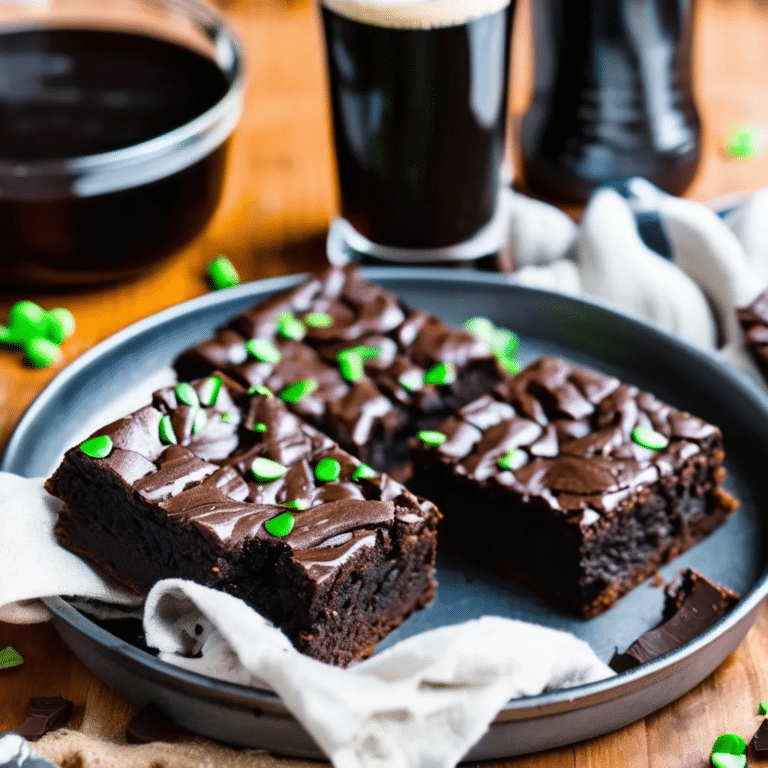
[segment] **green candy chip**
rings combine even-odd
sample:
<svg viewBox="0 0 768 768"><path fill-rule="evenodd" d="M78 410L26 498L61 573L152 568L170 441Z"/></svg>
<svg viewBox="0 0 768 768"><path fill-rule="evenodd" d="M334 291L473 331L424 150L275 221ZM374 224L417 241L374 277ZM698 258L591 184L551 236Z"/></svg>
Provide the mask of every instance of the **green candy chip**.
<svg viewBox="0 0 768 768"><path fill-rule="evenodd" d="M25 356L30 365L35 368L43 368L55 364L61 360L62 353L58 346L46 338L40 336L27 340L24 346Z"/></svg>
<svg viewBox="0 0 768 768"><path fill-rule="evenodd" d="M527 460L527 456L526 452L520 449L513 449L499 458L497 462L498 467L504 470L513 470L518 469L524 465Z"/></svg>
<svg viewBox="0 0 768 768"><path fill-rule="evenodd" d="M177 400L181 403L191 407L200 407L200 401L196 390L189 383L183 382L177 385L174 390Z"/></svg>
<svg viewBox="0 0 768 768"><path fill-rule="evenodd" d="M269 520L265 524L265 528L267 532L276 537L283 537L289 534L293 528L295 523L295 517L289 512L285 512Z"/></svg>
<svg viewBox="0 0 768 768"><path fill-rule="evenodd" d="M199 434L204 430L208 423L208 417L206 413L202 410L198 410L193 418L192 431L193 434Z"/></svg>
<svg viewBox="0 0 768 768"><path fill-rule="evenodd" d="M235 415L232 413L226 412L221 414L220 418L222 422L229 423L235 423L236 419Z"/></svg>
<svg viewBox="0 0 768 768"><path fill-rule="evenodd" d="M308 509L310 505L309 501L302 499L296 498L286 503L285 506L286 506L302 511Z"/></svg>
<svg viewBox="0 0 768 768"><path fill-rule="evenodd" d="M713 752L710 757L710 761L714 768L745 768L747 764L747 758L746 754L719 753Z"/></svg>
<svg viewBox="0 0 768 768"><path fill-rule="evenodd" d="M11 308L8 316L7 325L20 340L30 340L37 337L43 336L47 325L48 313L40 306L33 301L23 300L15 303Z"/></svg>
<svg viewBox="0 0 768 768"><path fill-rule="evenodd" d="M266 339L253 338L247 341L245 346L248 353L253 357L260 361L275 364L281 361L281 353L273 343Z"/></svg>
<svg viewBox="0 0 768 768"><path fill-rule="evenodd" d="M294 404L298 402L308 395L315 391L319 387L318 382L313 379L301 379L289 385L282 390L279 395L283 401Z"/></svg>
<svg viewBox="0 0 768 768"><path fill-rule="evenodd" d="M358 381L364 377L364 363L363 358L355 349L347 349L339 352L337 356L337 360L340 372L342 376L345 380L353 383Z"/></svg>
<svg viewBox="0 0 768 768"><path fill-rule="evenodd" d="M71 312L64 308L53 308L47 312L44 324L44 336L50 341L56 344L61 344L74 333L75 327L75 321Z"/></svg>
<svg viewBox="0 0 768 768"><path fill-rule="evenodd" d="M768 714L768 702L764 701L761 701L758 706L758 713L762 715Z"/></svg>
<svg viewBox="0 0 768 768"><path fill-rule="evenodd" d="M727 733L719 736L715 741L712 748L712 753L725 753L733 755L740 755L744 753L746 749L746 742L744 738L736 734L731 733Z"/></svg>
<svg viewBox="0 0 768 768"><path fill-rule="evenodd" d="M248 394L252 395L257 394L264 397L269 397L273 396L273 392L267 387L263 385L256 385L248 388Z"/></svg>
<svg viewBox="0 0 768 768"><path fill-rule="evenodd" d="M20 666L24 663L24 659L18 651L12 647L8 646L0 651L0 669L8 669Z"/></svg>
<svg viewBox="0 0 768 768"><path fill-rule="evenodd" d="M214 290L220 290L235 286L240 284L240 278L236 269L230 260L224 256L219 256L208 265L207 273L210 283Z"/></svg>
<svg viewBox="0 0 768 768"><path fill-rule="evenodd" d="M423 380L425 384L440 385L447 385L453 383L456 379L456 370L454 364L450 362L442 362L427 370Z"/></svg>
<svg viewBox="0 0 768 768"><path fill-rule="evenodd" d="M252 428L254 432L264 433L268 431L268 427L266 423L262 422L256 422Z"/></svg>
<svg viewBox="0 0 768 768"><path fill-rule="evenodd" d="M330 314L322 312L310 312L305 315L303 320L306 325L313 328L326 328L332 326L334 322L333 318Z"/></svg>
<svg viewBox="0 0 768 768"><path fill-rule="evenodd" d="M285 312L277 316L277 334L283 338L299 341L305 337L306 329L303 323L291 313Z"/></svg>
<svg viewBox="0 0 768 768"><path fill-rule="evenodd" d="M200 386L200 391L199 398L201 403L209 407L214 407L218 399L219 393L223 383L221 377L215 375L206 379Z"/></svg>
<svg viewBox="0 0 768 768"><path fill-rule="evenodd" d="M352 479L355 481L359 481L363 479L368 479L372 478L376 475L376 471L373 468L366 464L359 464L355 469L352 474Z"/></svg>
<svg viewBox="0 0 768 768"><path fill-rule="evenodd" d="M103 435L90 438L79 445L80 449L83 453L92 458L104 458L110 455L113 448L113 440L107 435Z"/></svg>
<svg viewBox="0 0 768 768"><path fill-rule="evenodd" d="M654 450L661 450L667 447L669 443L668 438L649 427L638 425L633 430L631 436L633 441L637 444L643 447Z"/></svg>
<svg viewBox="0 0 768 768"><path fill-rule="evenodd" d="M314 473L316 478L323 482L331 482L339 479L341 472L341 465L337 460L330 457L324 457L316 464Z"/></svg>
<svg viewBox="0 0 768 768"><path fill-rule="evenodd" d="M287 473L287 467L275 461L262 457L258 457L251 463L251 470L257 481L264 483L275 481Z"/></svg>
<svg viewBox="0 0 768 768"><path fill-rule="evenodd" d="M165 414L161 419L159 425L159 436L161 441L167 444L177 444L178 440L173 427L170 415Z"/></svg>
<svg viewBox="0 0 768 768"><path fill-rule="evenodd" d="M496 328L490 319L483 317L473 317L464 322L464 328L481 339L489 342Z"/></svg>
<svg viewBox="0 0 768 768"><path fill-rule="evenodd" d="M444 433L434 430L422 430L417 433L417 437L427 446L436 447L442 445L448 438Z"/></svg>

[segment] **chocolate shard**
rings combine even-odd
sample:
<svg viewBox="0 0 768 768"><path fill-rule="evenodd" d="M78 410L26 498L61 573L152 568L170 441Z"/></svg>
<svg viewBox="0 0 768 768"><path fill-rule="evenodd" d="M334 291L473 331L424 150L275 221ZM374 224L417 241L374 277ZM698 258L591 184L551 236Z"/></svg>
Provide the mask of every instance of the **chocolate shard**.
<svg viewBox="0 0 768 768"><path fill-rule="evenodd" d="M43 697L31 698L28 703L26 720L15 729L16 733L31 741L35 741L48 732L59 729L67 724L71 718L74 710L73 702L61 696Z"/></svg>
<svg viewBox="0 0 768 768"><path fill-rule="evenodd" d="M752 756L765 759L768 758L768 718L762 720L762 722L750 741L749 751Z"/></svg>
<svg viewBox="0 0 768 768"><path fill-rule="evenodd" d="M713 582L694 570L689 568L681 571L665 590L665 603L662 623L639 638L623 653L615 653L608 665L618 673L635 667L654 659L689 642L714 624L734 606L740 597L735 592Z"/></svg>

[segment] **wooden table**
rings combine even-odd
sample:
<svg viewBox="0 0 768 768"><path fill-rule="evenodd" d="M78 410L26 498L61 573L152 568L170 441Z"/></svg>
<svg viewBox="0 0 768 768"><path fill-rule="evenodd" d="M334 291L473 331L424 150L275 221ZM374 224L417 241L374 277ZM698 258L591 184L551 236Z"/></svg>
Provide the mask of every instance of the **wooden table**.
<svg viewBox="0 0 768 768"><path fill-rule="evenodd" d="M205 292L204 267L215 254L227 253L245 280L319 268L324 262L324 235L336 201L320 31L316 9L308 0L287 1L231 0L220 5L242 37L248 57L249 75L245 114L234 136L224 196L214 220L198 240L137 282L79 292L11 292L0 287L0 318L20 298L32 298L47 307L66 306L76 315L77 331L64 345L63 363L41 371L22 367L19 353L0 350L0 451L17 421L37 393L66 365L102 339L135 320ZM743 644L710 678L678 701L639 722L601 738L538 755L489 763L501 767L630 766L640 768L693 768L706 765L712 742L721 732L732 731L749 738L761 721L756 713L757 701L768 698L768 609L764 609ZM697 27L696 85L704 126L704 161L688 196L700 200L759 187L768 181L768 154L746 161L729 160L719 151L723 135L737 122L764 122L768 96L768 5L757 0L700 0ZM121 728L133 709L92 676L67 650L49 626L20 627L1 624L0 647L15 646L28 662L16 670L3 672L0 681L0 733L22 721L28 696L64 694L77 704L76 728L83 723L103 732ZM511 103L515 116L524 108L530 84L527 1L521 0L514 34Z"/></svg>

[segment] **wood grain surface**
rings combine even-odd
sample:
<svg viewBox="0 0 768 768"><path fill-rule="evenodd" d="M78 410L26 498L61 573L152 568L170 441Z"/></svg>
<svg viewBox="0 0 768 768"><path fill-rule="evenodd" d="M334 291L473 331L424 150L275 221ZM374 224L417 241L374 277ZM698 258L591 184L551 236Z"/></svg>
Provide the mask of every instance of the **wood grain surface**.
<svg viewBox="0 0 768 768"><path fill-rule="evenodd" d="M316 6L306 1L232 0L218 3L241 37L248 59L248 81L244 115L232 142L224 195L214 219L199 239L135 282L82 291L12 291L0 284L0 320L16 300L29 297L47 308L66 305L77 318L77 333L63 345L64 359L54 367L35 371L22 365L20 353L0 349L0 451L4 447L18 419L39 391L67 364L104 338L134 321L207 291L204 266L218 253L228 254L245 280L316 269L324 264L324 240L336 197L321 34ZM735 732L749 739L763 719L757 715L758 701L768 699L768 612L763 605L755 625L739 648L713 675L680 700L637 723L600 738L542 754L486 763L495 768L600 768L619 765L641 768L697 768L708 764L712 741L722 732ZM704 161L688 196L700 201L753 189L768 183L768 153L746 161L729 160L721 151L722 138L738 122L768 123L768 4L763 0L699 0L696 25L696 92L704 124ZM0 624L0 649L13 645L27 658L22 668L0 672L0 733L22 722L29 696L66 695L77 705L74 727L105 735L121 732L133 708L96 679L70 654L49 625L19 626ZM512 126L526 103L531 82L528 0L520 0L515 24L511 92Z"/></svg>

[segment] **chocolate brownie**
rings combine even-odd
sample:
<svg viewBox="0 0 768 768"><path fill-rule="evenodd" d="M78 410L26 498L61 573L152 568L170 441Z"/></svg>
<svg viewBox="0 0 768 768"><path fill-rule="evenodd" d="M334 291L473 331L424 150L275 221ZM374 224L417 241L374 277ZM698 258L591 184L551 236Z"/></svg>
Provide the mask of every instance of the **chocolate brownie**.
<svg viewBox="0 0 768 768"><path fill-rule="evenodd" d="M566 608L588 618L600 613L661 565L712 532L738 505L722 487L724 453L719 429L613 377L603 375L545 356L484 396L467 405L433 431L414 441L414 477L410 488L435 502L445 517L440 527L448 542L460 542L467 553L502 570L510 570Z"/></svg>
<svg viewBox="0 0 768 768"><path fill-rule="evenodd" d="M333 441L289 412L282 401L262 386L251 392L224 374L219 374L155 392L153 403L99 430L93 437L68 451L46 488L65 502L54 531L62 545L90 560L127 587L144 594L160 579L177 576L223 590L243 599L284 631L298 649L322 661L343 665L370 654L375 643L417 609L429 603L435 593L434 566L438 512L432 503L418 499L401 485L350 456Z"/></svg>
<svg viewBox="0 0 768 768"><path fill-rule="evenodd" d="M287 401L291 410L339 442L341 446L375 468L391 471L407 463L407 439L419 430L439 423L457 408L481 395L507 376L488 343L467 330L450 327L437 317L409 308L390 292L363 279L357 266L331 268L237 316L210 337L181 354L174 363L180 381L205 376L218 368L247 386L266 385Z"/></svg>
<svg viewBox="0 0 768 768"><path fill-rule="evenodd" d="M694 570L689 568L680 571L674 580L665 588L662 621L658 626L642 635L623 653L615 653L609 664L615 671L620 672L634 668L645 662L652 660L693 640L714 624L737 603L739 596L731 590L713 582Z"/></svg>
<svg viewBox="0 0 768 768"><path fill-rule="evenodd" d="M758 296L752 304L736 310L737 319L741 325L745 335L745 344L763 375L768 382L768 289Z"/></svg>

